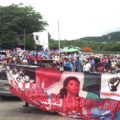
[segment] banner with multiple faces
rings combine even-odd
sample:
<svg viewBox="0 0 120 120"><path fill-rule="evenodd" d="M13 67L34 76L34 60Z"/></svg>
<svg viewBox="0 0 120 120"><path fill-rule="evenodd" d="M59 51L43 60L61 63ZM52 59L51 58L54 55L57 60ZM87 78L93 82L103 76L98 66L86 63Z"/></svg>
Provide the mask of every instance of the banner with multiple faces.
<svg viewBox="0 0 120 120"><path fill-rule="evenodd" d="M53 68L42 68L31 66L14 65L10 65L6 67L6 71L9 83L10 83L10 91L12 92L23 100L27 102L44 111L55 112L59 113L60 115L75 118L90 120L114 120L115 115L120 109L120 74L111 74L105 73L107 74L83 73L75 72L59 71Z"/></svg>

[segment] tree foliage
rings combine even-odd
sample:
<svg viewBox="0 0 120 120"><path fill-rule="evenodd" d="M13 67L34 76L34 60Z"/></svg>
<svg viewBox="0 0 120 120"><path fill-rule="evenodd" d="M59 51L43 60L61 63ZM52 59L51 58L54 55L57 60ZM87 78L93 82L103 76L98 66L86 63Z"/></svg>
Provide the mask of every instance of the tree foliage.
<svg viewBox="0 0 120 120"><path fill-rule="evenodd" d="M33 40L33 36L31 35L27 36L26 36L25 40L26 38L26 44L25 48L29 49L27 50L31 49L35 49L35 41Z"/></svg>
<svg viewBox="0 0 120 120"><path fill-rule="evenodd" d="M120 51L120 43L118 42L112 41L114 40L105 43L101 42L86 41L76 40L69 41L65 40L64 41L62 40L60 41L61 45L61 48L67 47L71 47L71 46L75 47L86 48L91 48L93 52L94 51L102 52L106 51L110 52L111 51L115 52L116 51ZM50 40L49 44L50 42L50 48L58 48L58 41L54 40Z"/></svg>
<svg viewBox="0 0 120 120"><path fill-rule="evenodd" d="M44 28L48 25L46 21L43 21L43 19L40 13L36 12L35 11L31 6L25 6L22 4L17 5L13 4L12 5L4 7L2 6L0 6L0 42L1 46L7 45L5 46L8 47L15 47L17 43L18 45L18 40L23 40L23 38L24 34L28 35L29 34L33 34L31 33L38 31L42 31L46 29Z"/></svg>

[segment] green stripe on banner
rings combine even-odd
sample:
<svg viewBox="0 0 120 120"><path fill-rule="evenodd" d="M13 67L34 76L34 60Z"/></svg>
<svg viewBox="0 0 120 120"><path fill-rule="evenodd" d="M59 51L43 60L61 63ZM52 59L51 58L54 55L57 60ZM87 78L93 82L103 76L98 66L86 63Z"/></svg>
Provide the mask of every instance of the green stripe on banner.
<svg viewBox="0 0 120 120"><path fill-rule="evenodd" d="M100 96L101 82L101 74L89 73L85 73L84 75L84 79L83 90L89 92L90 92L97 95L98 96Z"/></svg>
<svg viewBox="0 0 120 120"><path fill-rule="evenodd" d="M86 97L91 99L95 99L93 98L99 99L99 96L91 92L88 92Z"/></svg>

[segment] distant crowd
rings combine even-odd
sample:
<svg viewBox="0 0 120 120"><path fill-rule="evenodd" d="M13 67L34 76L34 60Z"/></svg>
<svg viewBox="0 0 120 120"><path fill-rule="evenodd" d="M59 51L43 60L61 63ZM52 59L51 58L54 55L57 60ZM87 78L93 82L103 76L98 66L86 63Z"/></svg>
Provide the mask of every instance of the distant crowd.
<svg viewBox="0 0 120 120"><path fill-rule="evenodd" d="M120 55L110 54L107 55L90 53L77 52L71 53L60 53L57 51L39 51L31 50L33 51L23 50L1 50L0 53L0 61L5 64L20 64L35 65L39 65L39 61L42 59L43 60L53 60L53 63L56 68L61 70L68 71L82 72L91 73L89 72L104 73L106 72L111 73L116 73L120 72Z"/></svg>

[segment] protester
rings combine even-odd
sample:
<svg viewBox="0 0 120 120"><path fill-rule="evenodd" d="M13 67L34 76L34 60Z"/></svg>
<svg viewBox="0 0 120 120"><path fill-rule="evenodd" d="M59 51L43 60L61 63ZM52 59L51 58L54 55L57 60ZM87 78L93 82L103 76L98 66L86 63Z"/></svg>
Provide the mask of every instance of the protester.
<svg viewBox="0 0 120 120"><path fill-rule="evenodd" d="M75 62L75 71L78 72L82 72L81 63L80 59L79 58L78 56Z"/></svg>
<svg viewBox="0 0 120 120"><path fill-rule="evenodd" d="M82 60L84 61L83 66L83 72L86 73L90 73L91 69L91 65L87 59Z"/></svg>

